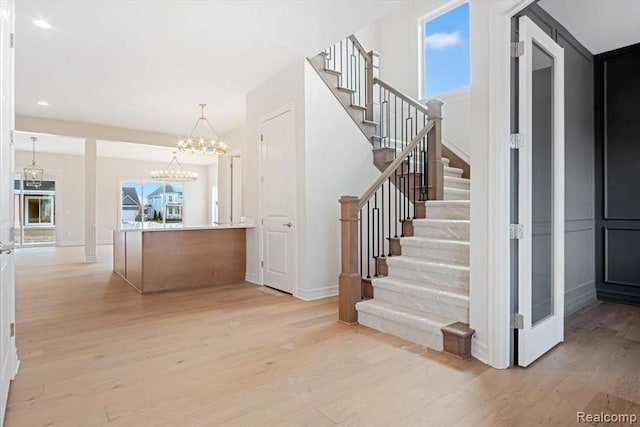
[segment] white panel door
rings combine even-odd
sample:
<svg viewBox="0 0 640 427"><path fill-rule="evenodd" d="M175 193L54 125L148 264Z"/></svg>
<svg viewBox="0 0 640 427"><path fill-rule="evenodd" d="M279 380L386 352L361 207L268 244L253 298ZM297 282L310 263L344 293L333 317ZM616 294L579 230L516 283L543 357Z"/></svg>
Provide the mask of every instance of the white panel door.
<svg viewBox="0 0 640 427"><path fill-rule="evenodd" d="M263 258L263 281L266 285L291 294L294 290L293 260L294 250L294 226L293 221L295 214L295 163L294 114L291 109L263 122L261 126L261 158L262 232Z"/></svg>
<svg viewBox="0 0 640 427"><path fill-rule="evenodd" d="M519 223L524 227L524 235L518 240L518 309L522 322L518 331L518 365L527 366L563 340L564 334L564 66L563 49L527 17L521 17L519 21L520 41L524 43L524 55L519 58L519 132L524 138L524 143L519 149Z"/></svg>
<svg viewBox="0 0 640 427"><path fill-rule="evenodd" d="M15 347L14 325L15 317L15 269L13 249L14 232L13 227L14 204L13 187L13 149L11 137L14 123L14 92L13 49L11 45L14 17L13 2L4 1L0 3L0 425L3 424L10 382L16 372L17 366L17 357Z"/></svg>

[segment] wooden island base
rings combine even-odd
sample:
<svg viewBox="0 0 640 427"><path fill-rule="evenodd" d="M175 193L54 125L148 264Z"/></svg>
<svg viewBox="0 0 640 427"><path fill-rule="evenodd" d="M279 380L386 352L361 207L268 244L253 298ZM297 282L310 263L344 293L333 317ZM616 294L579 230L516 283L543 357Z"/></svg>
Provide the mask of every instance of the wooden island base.
<svg viewBox="0 0 640 427"><path fill-rule="evenodd" d="M113 270L138 291L143 294L171 290L203 287L245 280L246 258L246 227L207 227L205 228L178 229L118 230L114 232L114 263Z"/></svg>

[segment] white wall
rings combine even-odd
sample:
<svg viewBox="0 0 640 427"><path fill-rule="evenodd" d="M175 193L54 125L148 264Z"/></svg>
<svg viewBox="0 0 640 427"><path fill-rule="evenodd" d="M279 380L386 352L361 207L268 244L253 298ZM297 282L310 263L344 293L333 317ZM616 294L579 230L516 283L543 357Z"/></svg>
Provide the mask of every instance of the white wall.
<svg viewBox="0 0 640 427"><path fill-rule="evenodd" d="M355 33L365 48L369 50L376 50L380 55L380 78L407 95L417 100L421 100L420 85L421 76L419 72L421 59L419 38L421 33L420 20L427 15L440 13L449 2L444 0L436 1L417 1ZM463 159L469 162L471 141L469 129L470 113L470 90L466 89L438 96L444 102L443 109L443 136L445 144Z"/></svg>
<svg viewBox="0 0 640 427"><path fill-rule="evenodd" d="M306 235L307 274L298 284L298 297L312 299L337 294L338 276L340 272L340 229L339 214L340 210L338 200L343 195L360 196L380 174L373 164L372 146L324 83L309 63L305 64L305 134L306 209L308 229Z"/></svg>
<svg viewBox="0 0 640 427"><path fill-rule="evenodd" d="M301 61L272 80L249 94L247 98L247 143L245 153L245 216L259 220L259 198L258 145L261 122L271 113L286 106L292 106L294 111L296 151L296 163L291 165L296 177L295 193L290 196L296 198L296 218L292 220L296 236L295 242L294 295L307 300L320 298L336 294L338 277L340 270L340 239L339 206L338 200L341 195L361 195L380 173L373 165L371 145L307 61ZM259 261L259 228L248 231L247 261L247 279L261 283Z"/></svg>
<svg viewBox="0 0 640 427"><path fill-rule="evenodd" d="M37 153L37 163L45 169L57 173L56 190L56 226L60 228L57 233L57 244L61 246L84 244L85 181L83 156L63 154ZM120 207L120 180L150 180L150 170L166 167L168 163L98 157L97 162L97 242L100 244L113 242L111 230L118 226L118 214ZM196 171L199 175L197 182L184 184L184 225L201 225L209 223L210 192L208 188L208 166L188 165L188 169ZM31 152L15 151L16 166L31 163Z"/></svg>
<svg viewBox="0 0 640 427"><path fill-rule="evenodd" d="M261 123L273 112L286 106L292 106L294 113L295 126L296 162L291 165L295 170L297 193L290 195L300 201L305 200L305 124L304 101L304 65L306 61L301 59L286 70L247 94L246 103L246 143L244 151L244 179L243 196L244 216L259 223L259 137ZM296 218L292 219L296 235L296 247L294 251L300 261L296 263L297 270L294 274L297 283L299 277L305 277L306 267L305 239L306 219L304 203L297 203ZM246 277L249 282L262 283L260 272L259 227L247 230L247 266Z"/></svg>
<svg viewBox="0 0 640 427"><path fill-rule="evenodd" d="M84 157L80 156L45 153L37 153L37 164L45 169L45 176L54 173L56 180L56 200L55 204L56 238L57 244L62 246L69 245L84 245L85 186L84 163ZM16 172L22 172L21 168L31 163L32 152L22 151L15 151L15 162Z"/></svg>

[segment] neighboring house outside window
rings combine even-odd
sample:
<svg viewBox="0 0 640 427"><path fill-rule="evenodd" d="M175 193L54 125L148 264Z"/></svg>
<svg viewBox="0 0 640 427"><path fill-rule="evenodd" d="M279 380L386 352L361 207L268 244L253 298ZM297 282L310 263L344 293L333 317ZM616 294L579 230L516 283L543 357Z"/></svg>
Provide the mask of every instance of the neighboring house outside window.
<svg viewBox="0 0 640 427"><path fill-rule="evenodd" d="M121 223L126 227L135 227L141 223L173 223L181 223L183 211L183 186L179 184L166 184L159 182L123 182L121 185Z"/></svg>
<svg viewBox="0 0 640 427"><path fill-rule="evenodd" d="M469 22L469 3L466 2L436 17L428 18L422 21L422 64L420 77L422 90L421 97L426 98L433 98L445 93L456 91L469 86L471 82L470 55Z"/></svg>
<svg viewBox="0 0 640 427"><path fill-rule="evenodd" d="M139 217L141 204L135 187L122 187L122 222L135 222L140 220Z"/></svg>

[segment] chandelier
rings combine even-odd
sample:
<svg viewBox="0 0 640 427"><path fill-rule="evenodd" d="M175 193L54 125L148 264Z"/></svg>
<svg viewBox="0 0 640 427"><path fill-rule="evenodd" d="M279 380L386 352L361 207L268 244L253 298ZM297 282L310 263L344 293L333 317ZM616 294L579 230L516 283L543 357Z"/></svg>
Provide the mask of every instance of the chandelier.
<svg viewBox="0 0 640 427"><path fill-rule="evenodd" d="M38 139L35 137L31 137L32 145L32 163L28 166L23 169L24 175L25 185L31 187L40 187L42 184L44 169L40 167L36 164L35 157L35 143Z"/></svg>
<svg viewBox="0 0 640 427"><path fill-rule="evenodd" d="M186 170L177 159L176 153L173 153L172 159L164 170L155 170L151 172L151 177L155 180L166 182L192 182L197 180L198 174L194 172Z"/></svg>
<svg viewBox="0 0 640 427"><path fill-rule="evenodd" d="M180 152L186 152L192 154L225 154L227 151L227 146L216 134L211 124L204 114L204 109L207 104L198 104L201 108L201 116L198 118L189 135L186 139L180 139L177 146Z"/></svg>

